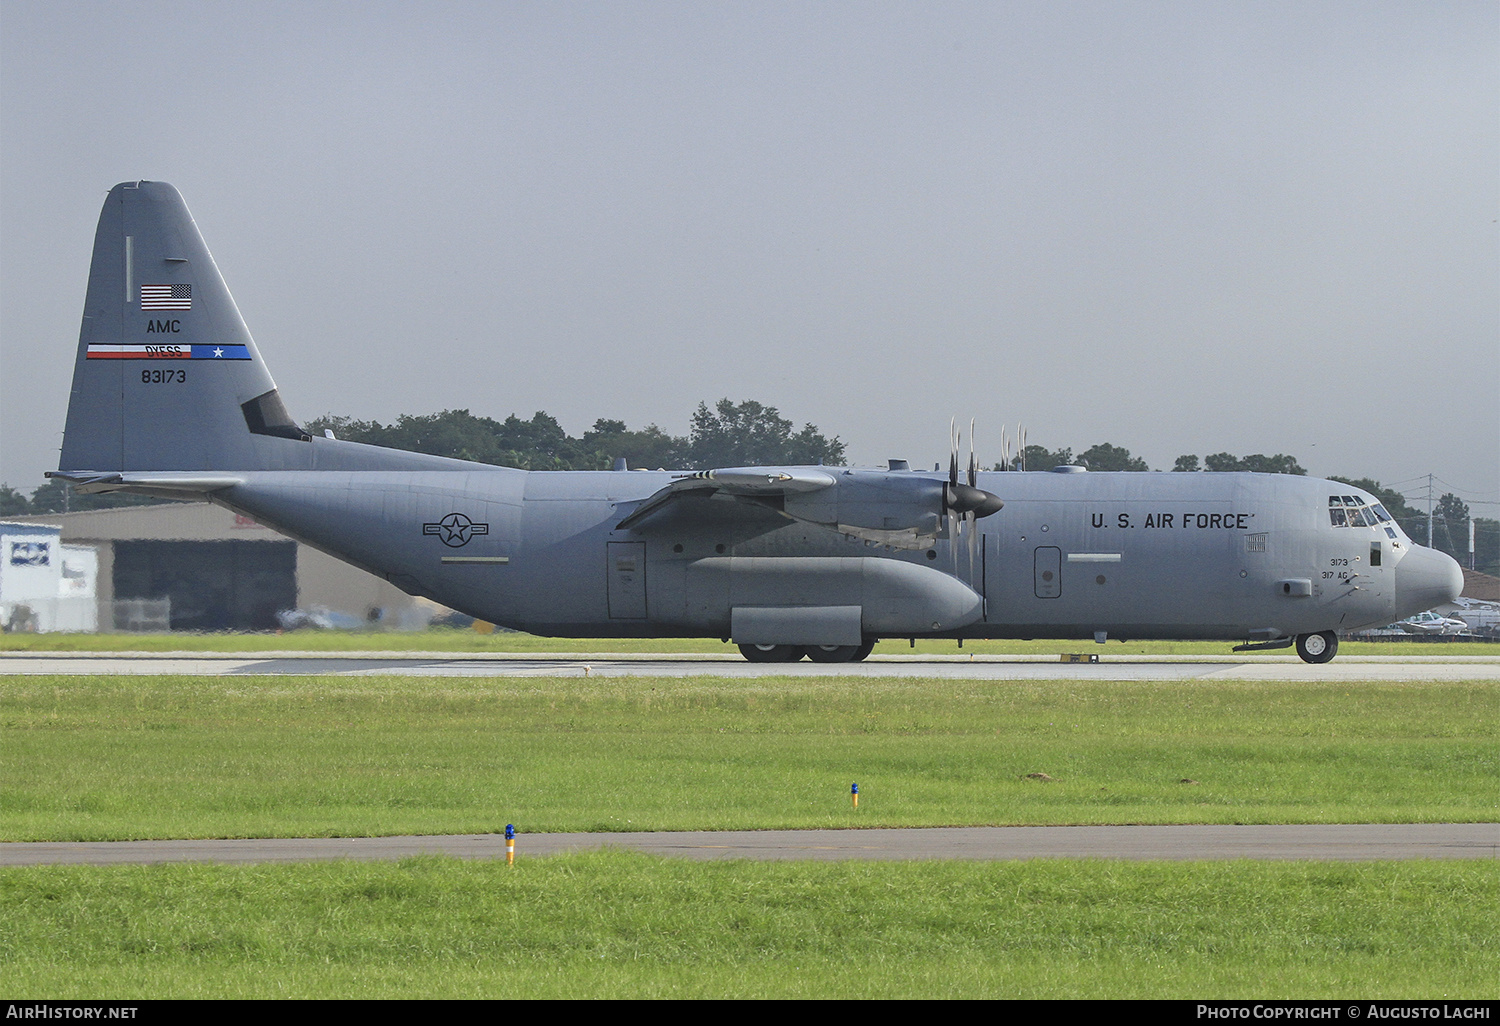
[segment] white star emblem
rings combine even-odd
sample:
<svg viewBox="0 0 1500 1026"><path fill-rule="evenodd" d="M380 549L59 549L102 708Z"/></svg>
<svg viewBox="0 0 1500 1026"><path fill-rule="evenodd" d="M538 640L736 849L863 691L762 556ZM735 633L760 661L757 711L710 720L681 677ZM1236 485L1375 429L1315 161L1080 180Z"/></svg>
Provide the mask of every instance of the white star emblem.
<svg viewBox="0 0 1500 1026"><path fill-rule="evenodd" d="M465 514L455 512L447 515L437 523L423 523L423 535L438 535L446 546L453 547L460 547L467 544L474 535L488 535L488 523L475 523Z"/></svg>

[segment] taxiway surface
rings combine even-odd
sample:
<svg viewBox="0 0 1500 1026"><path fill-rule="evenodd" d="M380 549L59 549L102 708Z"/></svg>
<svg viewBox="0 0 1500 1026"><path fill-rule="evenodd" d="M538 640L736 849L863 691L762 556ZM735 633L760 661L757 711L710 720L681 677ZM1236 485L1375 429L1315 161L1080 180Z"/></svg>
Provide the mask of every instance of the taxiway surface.
<svg viewBox="0 0 1500 1026"><path fill-rule="evenodd" d="M837 861L958 859L987 861L1069 857L1133 860L1214 860L1225 859L1357 861L1397 859L1492 859L1500 857L1500 824L1362 824L976 827L883 829L531 834L518 837L518 858L605 847L702 860L736 859ZM86 842L13 842L0 844L0 865L295 862L338 859L385 860L424 854L444 854L463 858L494 859L506 857L503 834L479 835Z"/></svg>
<svg viewBox="0 0 1500 1026"><path fill-rule="evenodd" d="M1330 663L1312 666L1293 656L1151 656L1101 655L1098 662L1062 662L1055 656L877 656L860 663L821 664L812 662L753 664L734 656L690 654L574 654L482 655L446 653L277 653L0 653L0 674L194 675L199 676L259 675L556 676L568 677L717 676L733 678L847 676L998 680L1096 679L1117 681L1216 679L1287 681L1385 681L1500 680L1500 656L1341 657Z"/></svg>

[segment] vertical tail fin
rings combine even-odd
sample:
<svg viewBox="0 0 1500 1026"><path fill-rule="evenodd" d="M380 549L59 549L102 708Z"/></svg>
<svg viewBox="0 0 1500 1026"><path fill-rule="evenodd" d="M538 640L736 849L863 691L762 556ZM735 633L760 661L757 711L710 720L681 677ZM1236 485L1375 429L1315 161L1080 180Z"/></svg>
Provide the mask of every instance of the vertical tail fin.
<svg viewBox="0 0 1500 1026"><path fill-rule="evenodd" d="M169 184L143 181L119 184L110 191L99 219L60 462L63 471L105 471L277 469L298 459L285 448L307 439L288 414L234 302L179 193Z"/></svg>

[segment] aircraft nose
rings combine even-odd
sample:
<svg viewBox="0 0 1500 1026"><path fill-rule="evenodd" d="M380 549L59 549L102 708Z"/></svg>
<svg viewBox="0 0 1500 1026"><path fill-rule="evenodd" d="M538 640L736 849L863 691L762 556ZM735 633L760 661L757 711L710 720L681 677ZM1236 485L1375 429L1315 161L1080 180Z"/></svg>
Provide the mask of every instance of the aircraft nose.
<svg viewBox="0 0 1500 1026"><path fill-rule="evenodd" d="M1398 614L1404 617L1455 600L1462 591L1464 582L1462 571L1458 563L1445 553L1422 546L1413 546L1400 561L1395 570L1395 603Z"/></svg>

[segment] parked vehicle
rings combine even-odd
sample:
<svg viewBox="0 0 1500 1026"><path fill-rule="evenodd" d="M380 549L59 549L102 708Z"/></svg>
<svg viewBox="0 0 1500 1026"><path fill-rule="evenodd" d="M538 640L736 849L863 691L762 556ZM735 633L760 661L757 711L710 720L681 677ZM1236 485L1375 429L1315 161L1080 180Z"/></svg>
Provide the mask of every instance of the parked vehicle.
<svg viewBox="0 0 1500 1026"><path fill-rule="evenodd" d="M1461 598L1456 601L1457 608L1451 610L1449 615L1463 621L1471 631L1478 634L1487 630L1492 634L1500 625L1500 603L1478 600Z"/></svg>

